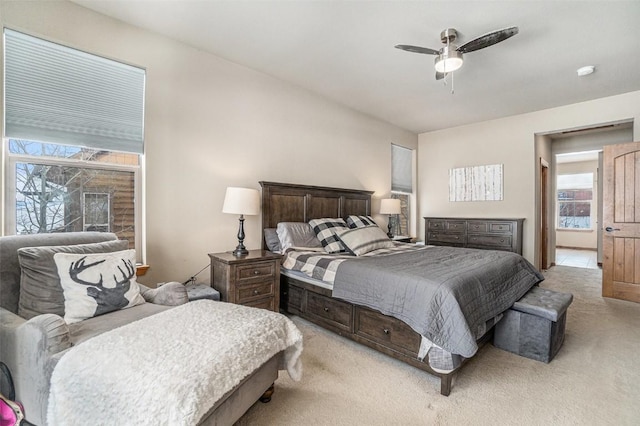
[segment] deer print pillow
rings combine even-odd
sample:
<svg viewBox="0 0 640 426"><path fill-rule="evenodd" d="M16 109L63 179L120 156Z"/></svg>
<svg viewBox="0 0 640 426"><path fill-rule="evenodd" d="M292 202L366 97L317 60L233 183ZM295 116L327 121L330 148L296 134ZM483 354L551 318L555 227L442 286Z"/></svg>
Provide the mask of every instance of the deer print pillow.
<svg viewBox="0 0 640 426"><path fill-rule="evenodd" d="M83 254L55 253L54 257L63 290L65 302L65 312L64 319L69 324L117 310L126 308L141 304L145 302L141 294L136 280L135 249L109 253Z"/></svg>

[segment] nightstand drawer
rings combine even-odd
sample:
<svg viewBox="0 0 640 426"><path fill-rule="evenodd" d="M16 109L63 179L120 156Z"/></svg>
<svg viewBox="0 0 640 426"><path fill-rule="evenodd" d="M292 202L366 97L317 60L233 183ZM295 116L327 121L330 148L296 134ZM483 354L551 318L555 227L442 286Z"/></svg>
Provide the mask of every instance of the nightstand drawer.
<svg viewBox="0 0 640 426"><path fill-rule="evenodd" d="M411 356L417 356L420 345L421 336L405 323L395 318L384 315L376 311L360 307L356 307L356 334L368 339L399 351Z"/></svg>
<svg viewBox="0 0 640 426"><path fill-rule="evenodd" d="M334 299L309 292L307 294L307 299L306 314L322 319L330 323L335 327L346 330L351 330L353 308L350 304Z"/></svg>
<svg viewBox="0 0 640 426"><path fill-rule="evenodd" d="M274 281L272 280L270 281L265 281L256 283L240 285L236 287L236 299L240 304L244 304L249 301L256 299L262 298L266 296L274 296Z"/></svg>
<svg viewBox="0 0 640 426"><path fill-rule="evenodd" d="M275 277L275 272L276 262L269 261L271 262L262 262L254 263L246 265L240 265L236 267L236 279L238 283L245 281L251 281L257 279L268 277Z"/></svg>
<svg viewBox="0 0 640 426"><path fill-rule="evenodd" d="M260 299L252 302L242 303L242 305L252 307L265 309L273 311L275 310L275 302L273 297L269 297L271 298L264 299Z"/></svg>
<svg viewBox="0 0 640 426"><path fill-rule="evenodd" d="M485 247L510 249L512 245L512 240L510 236L506 235L468 235L468 247L473 248L477 246Z"/></svg>

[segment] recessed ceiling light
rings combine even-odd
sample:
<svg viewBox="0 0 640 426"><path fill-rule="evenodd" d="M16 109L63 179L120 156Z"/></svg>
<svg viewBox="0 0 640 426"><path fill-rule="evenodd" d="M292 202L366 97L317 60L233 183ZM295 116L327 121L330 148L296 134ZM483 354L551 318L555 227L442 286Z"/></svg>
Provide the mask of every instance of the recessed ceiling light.
<svg viewBox="0 0 640 426"><path fill-rule="evenodd" d="M593 73L595 70L595 66L586 66L579 68L577 71L578 76L582 77Z"/></svg>

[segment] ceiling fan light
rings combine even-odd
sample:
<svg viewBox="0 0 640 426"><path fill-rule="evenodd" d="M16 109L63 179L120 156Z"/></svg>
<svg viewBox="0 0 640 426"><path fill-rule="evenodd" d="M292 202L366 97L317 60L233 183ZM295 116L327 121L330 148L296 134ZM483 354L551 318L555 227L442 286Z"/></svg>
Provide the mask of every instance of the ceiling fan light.
<svg viewBox="0 0 640 426"><path fill-rule="evenodd" d="M462 66L463 62L462 54L453 48L444 47L441 54L436 57L435 62L435 70L440 73L447 73L452 72L458 69Z"/></svg>

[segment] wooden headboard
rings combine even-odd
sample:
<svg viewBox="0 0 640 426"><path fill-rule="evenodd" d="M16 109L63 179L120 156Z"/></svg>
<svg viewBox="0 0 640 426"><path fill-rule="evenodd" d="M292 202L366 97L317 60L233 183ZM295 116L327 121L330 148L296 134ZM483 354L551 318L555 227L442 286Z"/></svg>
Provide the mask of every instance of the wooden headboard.
<svg viewBox="0 0 640 426"><path fill-rule="evenodd" d="M279 222L307 222L312 219L325 218L345 218L349 215L371 215L371 197L374 191L335 188L294 184L269 182L261 181L262 193L262 229L269 228L275 228ZM264 238L262 238L262 247L266 248Z"/></svg>

